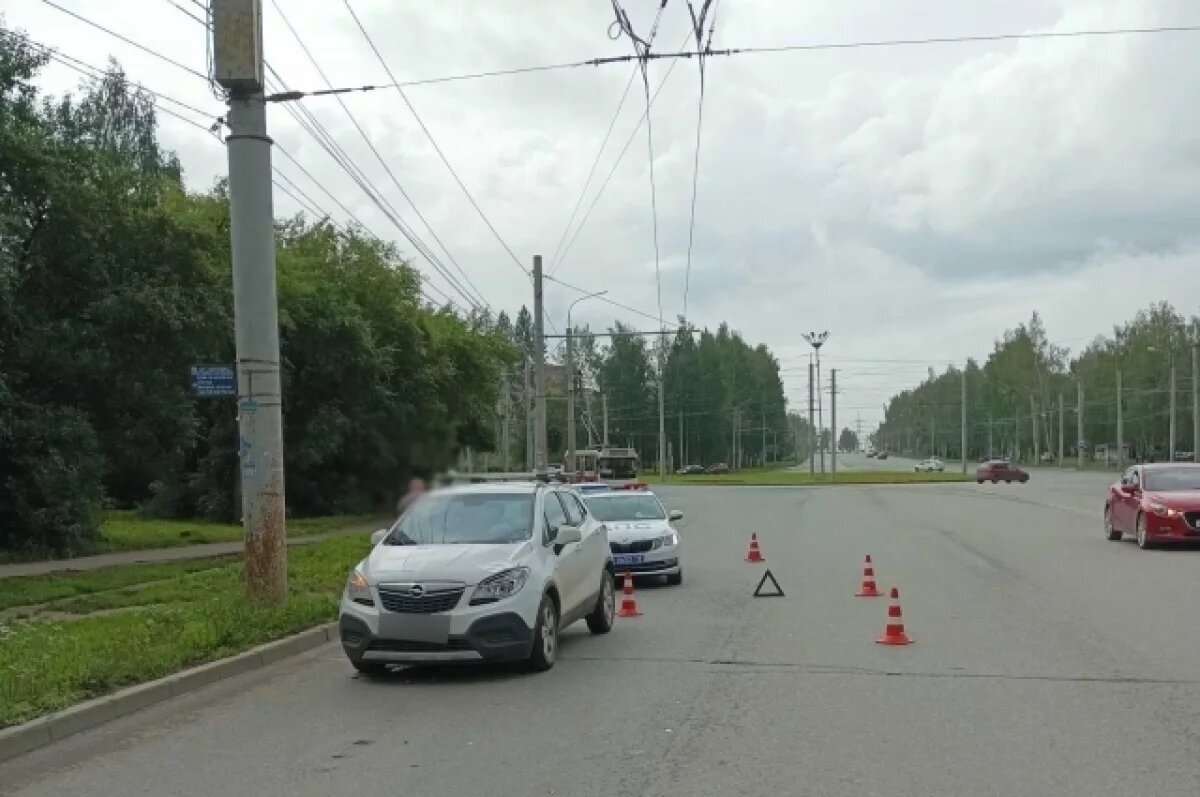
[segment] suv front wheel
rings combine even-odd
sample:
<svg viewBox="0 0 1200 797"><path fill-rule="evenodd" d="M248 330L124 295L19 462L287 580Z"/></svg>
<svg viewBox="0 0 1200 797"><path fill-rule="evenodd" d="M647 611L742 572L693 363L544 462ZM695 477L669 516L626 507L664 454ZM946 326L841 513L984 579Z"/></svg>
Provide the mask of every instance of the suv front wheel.
<svg viewBox="0 0 1200 797"><path fill-rule="evenodd" d="M543 596L538 612L532 649L527 663L530 670L537 672L546 671L553 667L556 659L558 643L558 613L552 598L548 594Z"/></svg>
<svg viewBox="0 0 1200 797"><path fill-rule="evenodd" d="M615 613L615 586L614 575L606 569L602 571L601 588L595 608L585 619L591 633L596 634L608 633L612 629Z"/></svg>

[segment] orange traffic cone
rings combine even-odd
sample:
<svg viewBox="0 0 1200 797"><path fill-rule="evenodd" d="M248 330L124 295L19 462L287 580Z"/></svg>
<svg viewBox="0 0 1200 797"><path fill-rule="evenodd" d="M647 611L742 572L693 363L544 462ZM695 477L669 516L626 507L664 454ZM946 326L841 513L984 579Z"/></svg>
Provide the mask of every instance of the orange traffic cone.
<svg viewBox="0 0 1200 797"><path fill-rule="evenodd" d="M892 587L890 596L891 600L888 611L888 621L885 627L884 636L875 641L879 644L897 646L912 644L915 641L906 635L899 600L898 588Z"/></svg>
<svg viewBox="0 0 1200 797"><path fill-rule="evenodd" d="M760 563L765 562L765 558L761 553L757 539L756 533L752 533L748 554L745 561L752 563Z"/></svg>
<svg viewBox="0 0 1200 797"><path fill-rule="evenodd" d="M623 617L637 617L642 616L642 612L638 608L634 594L633 581L632 574L627 571L624 578L622 602L618 612L616 616Z"/></svg>
<svg viewBox="0 0 1200 797"><path fill-rule="evenodd" d="M860 590L856 595L862 597L879 597L883 595L878 589L876 584L871 556L865 555L863 578Z"/></svg>

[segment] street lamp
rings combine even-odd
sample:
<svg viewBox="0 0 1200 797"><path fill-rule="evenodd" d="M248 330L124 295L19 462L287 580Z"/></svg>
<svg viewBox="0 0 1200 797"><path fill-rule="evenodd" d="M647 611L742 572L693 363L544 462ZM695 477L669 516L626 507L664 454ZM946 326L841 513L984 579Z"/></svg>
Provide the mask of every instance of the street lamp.
<svg viewBox="0 0 1200 797"><path fill-rule="evenodd" d="M572 311L575 305L585 300L602 296L607 294L607 289L582 296L570 303L567 313L566 346L567 372L567 444L568 450L565 464L568 472L574 473L576 469L576 459L575 455L576 445L575 392L575 369L573 355L573 328L571 318Z"/></svg>
<svg viewBox="0 0 1200 797"><path fill-rule="evenodd" d="M821 474L825 473L825 454L821 436L824 429L823 424L822 399L820 385L820 361L819 357L821 348L828 338L829 333L828 330L819 333L813 332L802 334L803 338L811 345L815 352L816 362L816 383L818 422L816 429L816 444L819 449L820 454Z"/></svg>

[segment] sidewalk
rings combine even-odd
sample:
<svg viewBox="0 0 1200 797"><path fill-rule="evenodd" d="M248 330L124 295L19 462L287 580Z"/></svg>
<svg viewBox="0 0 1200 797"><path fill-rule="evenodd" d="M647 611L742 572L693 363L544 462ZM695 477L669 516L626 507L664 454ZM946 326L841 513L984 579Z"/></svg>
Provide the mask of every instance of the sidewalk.
<svg viewBox="0 0 1200 797"><path fill-rule="evenodd" d="M117 565L124 565L167 562L244 553L244 541L233 541L154 549L128 551L68 559L50 560L0 565L0 580L13 577L42 575L51 573L94 570ZM334 537L352 534L366 534L362 527L351 527L328 532L291 538L286 541L288 546L311 544Z"/></svg>

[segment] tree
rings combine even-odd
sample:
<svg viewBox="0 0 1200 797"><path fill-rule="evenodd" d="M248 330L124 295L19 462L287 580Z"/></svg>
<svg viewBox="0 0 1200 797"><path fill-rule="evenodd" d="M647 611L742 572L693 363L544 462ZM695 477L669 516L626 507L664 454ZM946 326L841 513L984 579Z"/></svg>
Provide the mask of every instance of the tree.
<svg viewBox="0 0 1200 797"><path fill-rule="evenodd" d="M848 428L844 428L840 435L838 445L840 451L851 452L858 450L858 438L855 432Z"/></svg>

